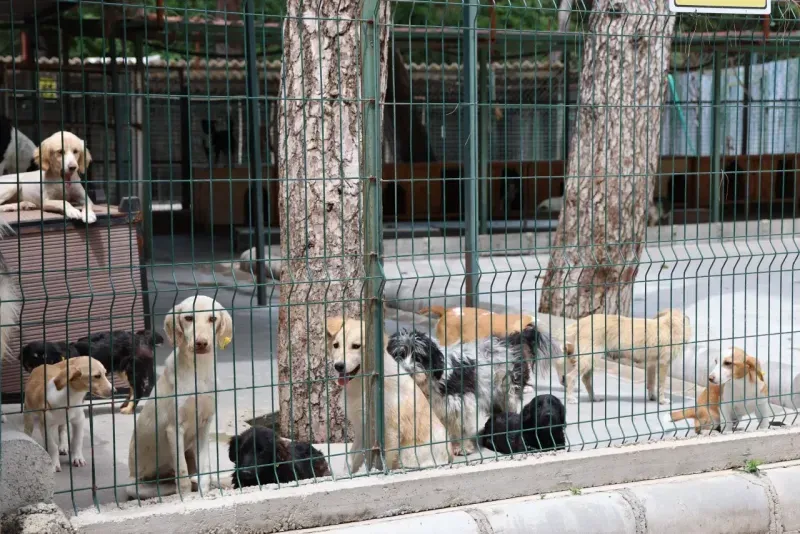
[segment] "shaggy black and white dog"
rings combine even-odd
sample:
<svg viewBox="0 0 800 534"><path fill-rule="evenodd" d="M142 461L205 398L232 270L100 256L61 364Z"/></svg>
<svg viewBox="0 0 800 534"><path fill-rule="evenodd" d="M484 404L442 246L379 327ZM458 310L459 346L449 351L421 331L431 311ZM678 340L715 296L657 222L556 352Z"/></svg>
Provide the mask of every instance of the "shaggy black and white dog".
<svg viewBox="0 0 800 534"><path fill-rule="evenodd" d="M37 166L33 156L37 146L32 140L16 128L8 118L0 116L0 150L2 150L2 160L0 160L0 176L8 174L20 173L35 170Z"/></svg>
<svg viewBox="0 0 800 534"><path fill-rule="evenodd" d="M229 443L229 460L235 464L236 468L232 475L232 484L234 488L279 483L286 483L306 479L329 476L330 470L323 454L308 443L296 442L277 436L271 429L260 427L251 427L239 435L232 437Z"/></svg>
<svg viewBox="0 0 800 534"><path fill-rule="evenodd" d="M531 362L541 360L540 370L549 366L549 356L557 349L548 336L531 324L521 332L514 333L504 338L490 337L469 343L452 345L446 349L446 355L438 343L422 332L402 330L389 338L387 350L415 380L425 395L429 397L432 409L448 430L456 454L470 454L476 450L476 439L482 427L494 412L520 413L523 389L531 377Z"/></svg>
<svg viewBox="0 0 800 534"><path fill-rule="evenodd" d="M481 446L503 454L518 453L532 451L561 449L565 447L566 440L564 432L566 421L566 410L562 402L555 396L548 394L543 394L535 397L524 407L521 414L503 412L494 414L486 423L481 434Z"/></svg>

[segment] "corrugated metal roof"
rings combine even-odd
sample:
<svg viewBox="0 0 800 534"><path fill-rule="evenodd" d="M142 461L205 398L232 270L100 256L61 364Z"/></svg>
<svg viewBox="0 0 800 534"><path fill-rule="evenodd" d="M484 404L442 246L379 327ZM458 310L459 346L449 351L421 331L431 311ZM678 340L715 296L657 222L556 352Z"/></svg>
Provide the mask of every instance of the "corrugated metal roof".
<svg viewBox="0 0 800 534"><path fill-rule="evenodd" d="M168 61L156 56L151 56L143 61L149 68L161 70L188 70L191 79L227 80L245 80L245 61L237 59L194 59L187 61L183 59L173 59ZM507 78L519 78L523 79L542 78L561 73L564 65L559 62L551 65L548 61L538 61L524 60L509 62L493 62L491 66L496 75L501 75ZM448 77L460 75L462 67L457 63L410 63L411 74L417 79L431 75ZM258 61L259 72L267 74L267 79L279 79L282 64L280 60ZM109 58L88 58L83 61L79 58L71 58L68 62L70 69L77 69L84 65L99 65L112 63ZM60 63L59 57L39 58L39 64L43 66L57 67ZM21 57L0 56L0 63L9 66L21 61ZM136 65L136 58L117 58L117 64L126 64L131 67ZM150 78L164 78L165 74L154 71L150 73Z"/></svg>

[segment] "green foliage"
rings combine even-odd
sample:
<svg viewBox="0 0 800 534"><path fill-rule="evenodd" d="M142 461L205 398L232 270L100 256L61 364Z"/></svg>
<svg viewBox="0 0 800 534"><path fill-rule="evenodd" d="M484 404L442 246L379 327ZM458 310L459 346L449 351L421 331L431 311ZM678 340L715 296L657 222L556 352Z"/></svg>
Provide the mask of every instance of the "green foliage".
<svg viewBox="0 0 800 534"><path fill-rule="evenodd" d="M764 463L760 460L755 459L751 459L746 461L743 467L744 471L751 474L755 474L759 473L759 466Z"/></svg>

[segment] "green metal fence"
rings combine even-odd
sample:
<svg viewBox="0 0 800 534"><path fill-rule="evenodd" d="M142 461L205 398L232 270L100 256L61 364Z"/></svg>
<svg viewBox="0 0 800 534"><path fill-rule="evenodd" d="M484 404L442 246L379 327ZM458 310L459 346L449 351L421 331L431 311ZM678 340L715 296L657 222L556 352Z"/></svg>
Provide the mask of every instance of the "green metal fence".
<svg viewBox="0 0 800 534"><path fill-rule="evenodd" d="M3 33L0 141L6 177L0 178L0 202L33 202L0 213L15 231L0 241L7 272L0 279L0 313L5 351L0 377L5 433L26 430L25 417L58 411L60 391L84 388L66 360L91 353L117 386L112 403L97 385L88 397L83 442L75 441L81 426L66 425L67 441L55 455L56 504L71 512L179 493L183 498L245 486L281 486L479 461L555 449L570 451L694 434L694 418L705 432L795 424L794 285L800 157L800 61L795 3L775 2L771 16L670 15L665 2L381 1L322 3L274 0L83 2L13 0L0 28ZM91 198L98 221L88 224L42 208L42 199L69 195L78 207ZM47 158L89 157L93 160L82 177L86 194ZM51 150L34 162L50 182L26 174L33 147L59 131L74 132L81 144L57 134ZM59 446L55 422L35 439ZM6 141L12 125L32 141ZM667 307L683 313L670 321L656 314ZM24 198L8 192L29 181Z"/></svg>

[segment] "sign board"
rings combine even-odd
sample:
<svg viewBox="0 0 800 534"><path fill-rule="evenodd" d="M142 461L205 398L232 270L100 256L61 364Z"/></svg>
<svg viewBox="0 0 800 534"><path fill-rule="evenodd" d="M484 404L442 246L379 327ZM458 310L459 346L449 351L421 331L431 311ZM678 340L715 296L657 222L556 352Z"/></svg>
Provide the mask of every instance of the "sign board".
<svg viewBox="0 0 800 534"><path fill-rule="evenodd" d="M727 14L760 14L758 15L770 14L771 0L670 0L669 8L672 12L685 13L704 13Z"/></svg>
<svg viewBox="0 0 800 534"><path fill-rule="evenodd" d="M46 75L40 74L39 79L39 93L41 98L50 100L57 99L57 81L55 77Z"/></svg>

